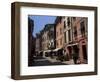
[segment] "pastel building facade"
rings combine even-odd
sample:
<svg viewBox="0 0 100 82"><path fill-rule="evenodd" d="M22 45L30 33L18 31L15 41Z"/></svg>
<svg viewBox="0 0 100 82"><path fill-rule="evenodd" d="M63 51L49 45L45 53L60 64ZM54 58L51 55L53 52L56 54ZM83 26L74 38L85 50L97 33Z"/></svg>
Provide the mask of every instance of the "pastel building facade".
<svg viewBox="0 0 100 82"><path fill-rule="evenodd" d="M41 32L41 40L42 38L41 42L42 46L42 50L46 50L55 49L55 25L53 24L47 24L47 26L46 24L44 28Z"/></svg>
<svg viewBox="0 0 100 82"><path fill-rule="evenodd" d="M80 63L87 63L87 58L88 60L87 53L87 45L88 39L87 41L88 36L87 38L88 34L87 36L87 30L88 28L87 27L88 19L84 17L65 17L64 24L64 38L65 36L64 40L65 38L64 43L64 48L68 54L69 56L68 60L69 58L69 60L73 58L72 54L73 52L73 51L78 54L79 59Z"/></svg>
<svg viewBox="0 0 100 82"><path fill-rule="evenodd" d="M76 49L79 54L79 58L81 63L87 63L88 56L87 51L88 47L87 49L88 39L88 33L87 32L88 28L87 23L88 23L88 19L85 17L73 17L72 20L73 36L73 41L76 45L74 46L77 46L72 49Z"/></svg>
<svg viewBox="0 0 100 82"><path fill-rule="evenodd" d="M64 18L62 17L57 17L55 22L56 24L56 48L63 48L64 44Z"/></svg>

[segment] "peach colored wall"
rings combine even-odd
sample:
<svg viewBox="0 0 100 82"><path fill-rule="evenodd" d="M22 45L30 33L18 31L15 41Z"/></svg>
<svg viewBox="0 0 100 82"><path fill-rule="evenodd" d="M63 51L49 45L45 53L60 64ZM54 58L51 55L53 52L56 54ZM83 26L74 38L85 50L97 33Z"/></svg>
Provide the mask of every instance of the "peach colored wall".
<svg viewBox="0 0 100 82"><path fill-rule="evenodd" d="M62 48L64 44L64 23L62 19L61 23L58 23L56 27L56 48ZM60 44L60 40L62 39L62 44ZM60 29L62 29L62 33L60 33ZM58 42L58 46L57 44Z"/></svg>

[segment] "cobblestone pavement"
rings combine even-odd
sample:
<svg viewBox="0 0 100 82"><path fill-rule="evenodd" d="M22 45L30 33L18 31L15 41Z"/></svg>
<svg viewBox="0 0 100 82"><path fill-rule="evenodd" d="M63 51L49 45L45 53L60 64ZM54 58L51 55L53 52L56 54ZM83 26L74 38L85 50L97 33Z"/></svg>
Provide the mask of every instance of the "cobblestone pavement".
<svg viewBox="0 0 100 82"><path fill-rule="evenodd" d="M46 59L52 62L60 62L62 61L56 60L56 58L53 58L53 59L49 57L46 57ZM68 61L64 61L61 63L68 64L66 65L70 64L74 64L74 63L73 59L72 59Z"/></svg>
<svg viewBox="0 0 100 82"><path fill-rule="evenodd" d="M54 60L56 59L52 59L49 57L44 57L46 58L42 57L36 57L38 58L34 58L34 62L33 62L32 66L42 66L55 65L65 65L67 64L59 61Z"/></svg>
<svg viewBox="0 0 100 82"><path fill-rule="evenodd" d="M69 61L65 61L61 62L60 60L56 60L56 57L53 58L49 57L36 57L35 56L34 61L32 65L33 66L42 66L55 65L70 65L74 64L73 60L72 59Z"/></svg>

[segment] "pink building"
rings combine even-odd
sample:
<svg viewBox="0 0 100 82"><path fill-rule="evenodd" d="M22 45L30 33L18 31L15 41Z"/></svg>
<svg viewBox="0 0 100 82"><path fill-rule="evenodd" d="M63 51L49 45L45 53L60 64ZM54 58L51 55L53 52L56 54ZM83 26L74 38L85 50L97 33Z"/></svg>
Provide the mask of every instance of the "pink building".
<svg viewBox="0 0 100 82"><path fill-rule="evenodd" d="M72 21L73 35L73 43L76 45L73 46L73 50L74 49L79 53L79 57L80 63L87 63L87 41L88 43L87 36L88 38L87 32L87 28L88 30L87 25L87 21L88 23L87 18L83 17L72 17Z"/></svg>
<svg viewBox="0 0 100 82"><path fill-rule="evenodd" d="M74 58L72 56L73 51L78 54L78 57L79 63L87 63L88 58L87 55L87 41L88 43L87 36L88 38L87 32L87 28L88 30L87 25L87 21L88 23L87 18L83 17L65 17L64 28L65 28L64 33L65 33L64 36L66 36L66 40L64 41L66 41L64 46L66 51L69 55L69 59L70 59Z"/></svg>

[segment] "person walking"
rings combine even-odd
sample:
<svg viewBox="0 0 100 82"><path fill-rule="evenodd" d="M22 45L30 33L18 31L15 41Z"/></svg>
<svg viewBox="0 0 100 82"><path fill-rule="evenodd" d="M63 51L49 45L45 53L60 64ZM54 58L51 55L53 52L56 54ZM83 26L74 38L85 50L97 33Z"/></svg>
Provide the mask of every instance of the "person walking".
<svg viewBox="0 0 100 82"><path fill-rule="evenodd" d="M69 61L69 56L66 50L64 50L63 54L64 52L64 59L65 61Z"/></svg>
<svg viewBox="0 0 100 82"><path fill-rule="evenodd" d="M73 49L72 57L73 55L74 64L77 64L78 56L79 56L78 53L76 53Z"/></svg>

